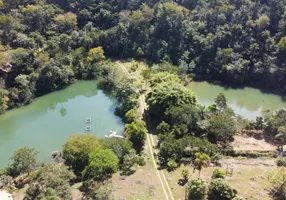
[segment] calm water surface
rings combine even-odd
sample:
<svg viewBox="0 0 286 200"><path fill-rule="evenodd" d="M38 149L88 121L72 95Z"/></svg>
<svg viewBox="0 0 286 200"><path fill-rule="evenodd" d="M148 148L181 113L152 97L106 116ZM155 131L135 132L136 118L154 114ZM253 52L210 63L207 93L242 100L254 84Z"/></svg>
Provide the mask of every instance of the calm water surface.
<svg viewBox="0 0 286 200"><path fill-rule="evenodd" d="M227 98L229 106L234 110L236 114L242 115L244 118L251 119L256 119L256 116L260 116L264 110L271 109L271 110L276 109L280 107L286 107L286 103L281 96L271 94L263 93L257 89L246 87L242 89L237 89L225 88L221 86L215 85L205 82L191 82L188 87L191 88L196 95L197 99L200 104L208 106L214 102L214 98L220 93L224 93Z"/></svg>
<svg viewBox="0 0 286 200"><path fill-rule="evenodd" d="M27 106L9 111L3 115L0 115L0 169L7 165L9 157L11 157L14 151L22 147L27 146L33 147L40 152L39 156L39 160L44 161L49 161L51 152L55 150L61 150L61 146L67 139L70 134L80 132L85 132L85 118L92 118L90 125L93 128L91 132L99 137L104 137L111 129L115 130L119 133L123 133L124 125L120 118L114 115L115 105L115 101L110 99L102 90L97 89L98 81L78 81L78 82L60 91L55 92L36 99L33 103Z"/></svg>

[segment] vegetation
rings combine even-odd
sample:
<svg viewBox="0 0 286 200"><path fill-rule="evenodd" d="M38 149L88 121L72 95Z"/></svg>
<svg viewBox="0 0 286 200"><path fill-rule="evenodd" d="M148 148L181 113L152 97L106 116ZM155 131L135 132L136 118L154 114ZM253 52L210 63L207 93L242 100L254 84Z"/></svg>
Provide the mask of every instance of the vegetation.
<svg viewBox="0 0 286 200"><path fill-rule="evenodd" d="M208 194L208 199L211 200L231 200L236 197L237 191L233 189L222 179L213 179L210 184Z"/></svg>
<svg viewBox="0 0 286 200"><path fill-rule="evenodd" d="M68 170L66 166L54 164L48 164L38 169L31 174L30 178L29 178L31 183L28 188L26 194L26 198L31 199L40 199L45 197L45 198L53 196L55 198L72 199L71 195L70 182L71 180L75 178L74 174Z"/></svg>
<svg viewBox="0 0 286 200"><path fill-rule="evenodd" d="M102 180L108 178L109 175L117 171L118 167L119 161L118 157L109 149L104 149L106 150L93 150L89 155L89 163L86 167L83 172L83 178L86 180L90 179L97 180Z"/></svg>
<svg viewBox="0 0 286 200"><path fill-rule="evenodd" d="M188 184L188 200L204 200L207 193L207 187L205 183L202 179L193 179L195 180L190 180Z"/></svg>
<svg viewBox="0 0 286 200"><path fill-rule="evenodd" d="M210 157L208 155L199 153L196 153L196 158L194 164L195 162L195 167L199 172L199 176L200 178L200 173L204 166L205 168L208 167L208 164L210 160Z"/></svg>
<svg viewBox="0 0 286 200"><path fill-rule="evenodd" d="M271 188L271 192L273 192L273 195L277 195L282 198L280 199L285 199L286 193L286 168L284 167L280 169L278 169L270 174L268 178L268 179L272 186Z"/></svg>
<svg viewBox="0 0 286 200"><path fill-rule="evenodd" d="M81 173L85 168L88 164L89 160L89 154L94 151L102 148L104 144L94 135L85 133L87 134L75 134L71 135L68 139L63 145L63 159L65 160L65 164L73 169L76 174Z"/></svg>
<svg viewBox="0 0 286 200"><path fill-rule="evenodd" d="M12 164L8 166L7 170L7 174L13 176L17 176L24 173L30 173L30 172L36 165L36 157L38 153L35 149L27 147L25 147L16 151L12 157L9 159L12 160Z"/></svg>

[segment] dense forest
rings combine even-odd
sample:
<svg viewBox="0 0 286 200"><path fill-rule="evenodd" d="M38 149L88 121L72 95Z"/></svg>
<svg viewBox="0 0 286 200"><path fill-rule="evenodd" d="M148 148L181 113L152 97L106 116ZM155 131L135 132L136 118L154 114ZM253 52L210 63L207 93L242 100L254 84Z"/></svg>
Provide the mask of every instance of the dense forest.
<svg viewBox="0 0 286 200"><path fill-rule="evenodd" d="M177 66L177 71L182 75L189 74L193 79L217 81L232 86L253 86L284 94L286 90L285 85L286 23L285 0L257 1L226 0L222 1L199 1L177 0L172 1L146 0L114 0L108 1L92 0L0 0L0 14L1 65L10 63L15 71L8 76L0 74L2 88L8 89L0 91L0 111L29 103L35 97L55 90L78 79L94 78L97 64L103 57L103 51L107 57L147 59L152 63L168 62Z"/></svg>

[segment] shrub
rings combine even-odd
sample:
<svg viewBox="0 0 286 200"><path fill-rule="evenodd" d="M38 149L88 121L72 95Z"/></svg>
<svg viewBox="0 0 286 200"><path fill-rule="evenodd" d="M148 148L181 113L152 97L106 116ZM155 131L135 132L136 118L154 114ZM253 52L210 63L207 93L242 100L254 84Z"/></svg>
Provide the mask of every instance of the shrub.
<svg viewBox="0 0 286 200"><path fill-rule="evenodd" d="M282 157L284 158L279 158L277 161L277 166L282 166L286 167L286 157Z"/></svg>
<svg viewBox="0 0 286 200"><path fill-rule="evenodd" d="M212 174L212 179L222 178L223 180L225 177L225 172L224 171L219 169L215 169Z"/></svg>
<svg viewBox="0 0 286 200"><path fill-rule="evenodd" d="M207 187L205 183L202 179L195 179L197 180L193 180L189 181L188 186L188 200L204 200L207 191Z"/></svg>
<svg viewBox="0 0 286 200"><path fill-rule="evenodd" d="M210 187L209 185L208 198L210 200L231 200L236 197L237 191L233 189L222 179L213 179L211 182Z"/></svg>
<svg viewBox="0 0 286 200"><path fill-rule="evenodd" d="M170 171L174 170L177 166L177 164L172 158L167 164L168 170Z"/></svg>

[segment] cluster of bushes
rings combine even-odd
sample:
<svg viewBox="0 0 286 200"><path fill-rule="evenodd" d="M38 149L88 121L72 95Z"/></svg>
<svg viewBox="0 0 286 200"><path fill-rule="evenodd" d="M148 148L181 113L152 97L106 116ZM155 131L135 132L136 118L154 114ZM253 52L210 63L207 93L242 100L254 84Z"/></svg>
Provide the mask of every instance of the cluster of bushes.
<svg viewBox="0 0 286 200"><path fill-rule="evenodd" d="M225 174L222 170L215 169L213 172L212 179L210 185L207 187L206 183L201 179L194 179L189 181L187 186L187 190L188 200L203 200L207 198L209 200L243 200L237 196L237 192L234 188L233 190L224 179L225 178Z"/></svg>

